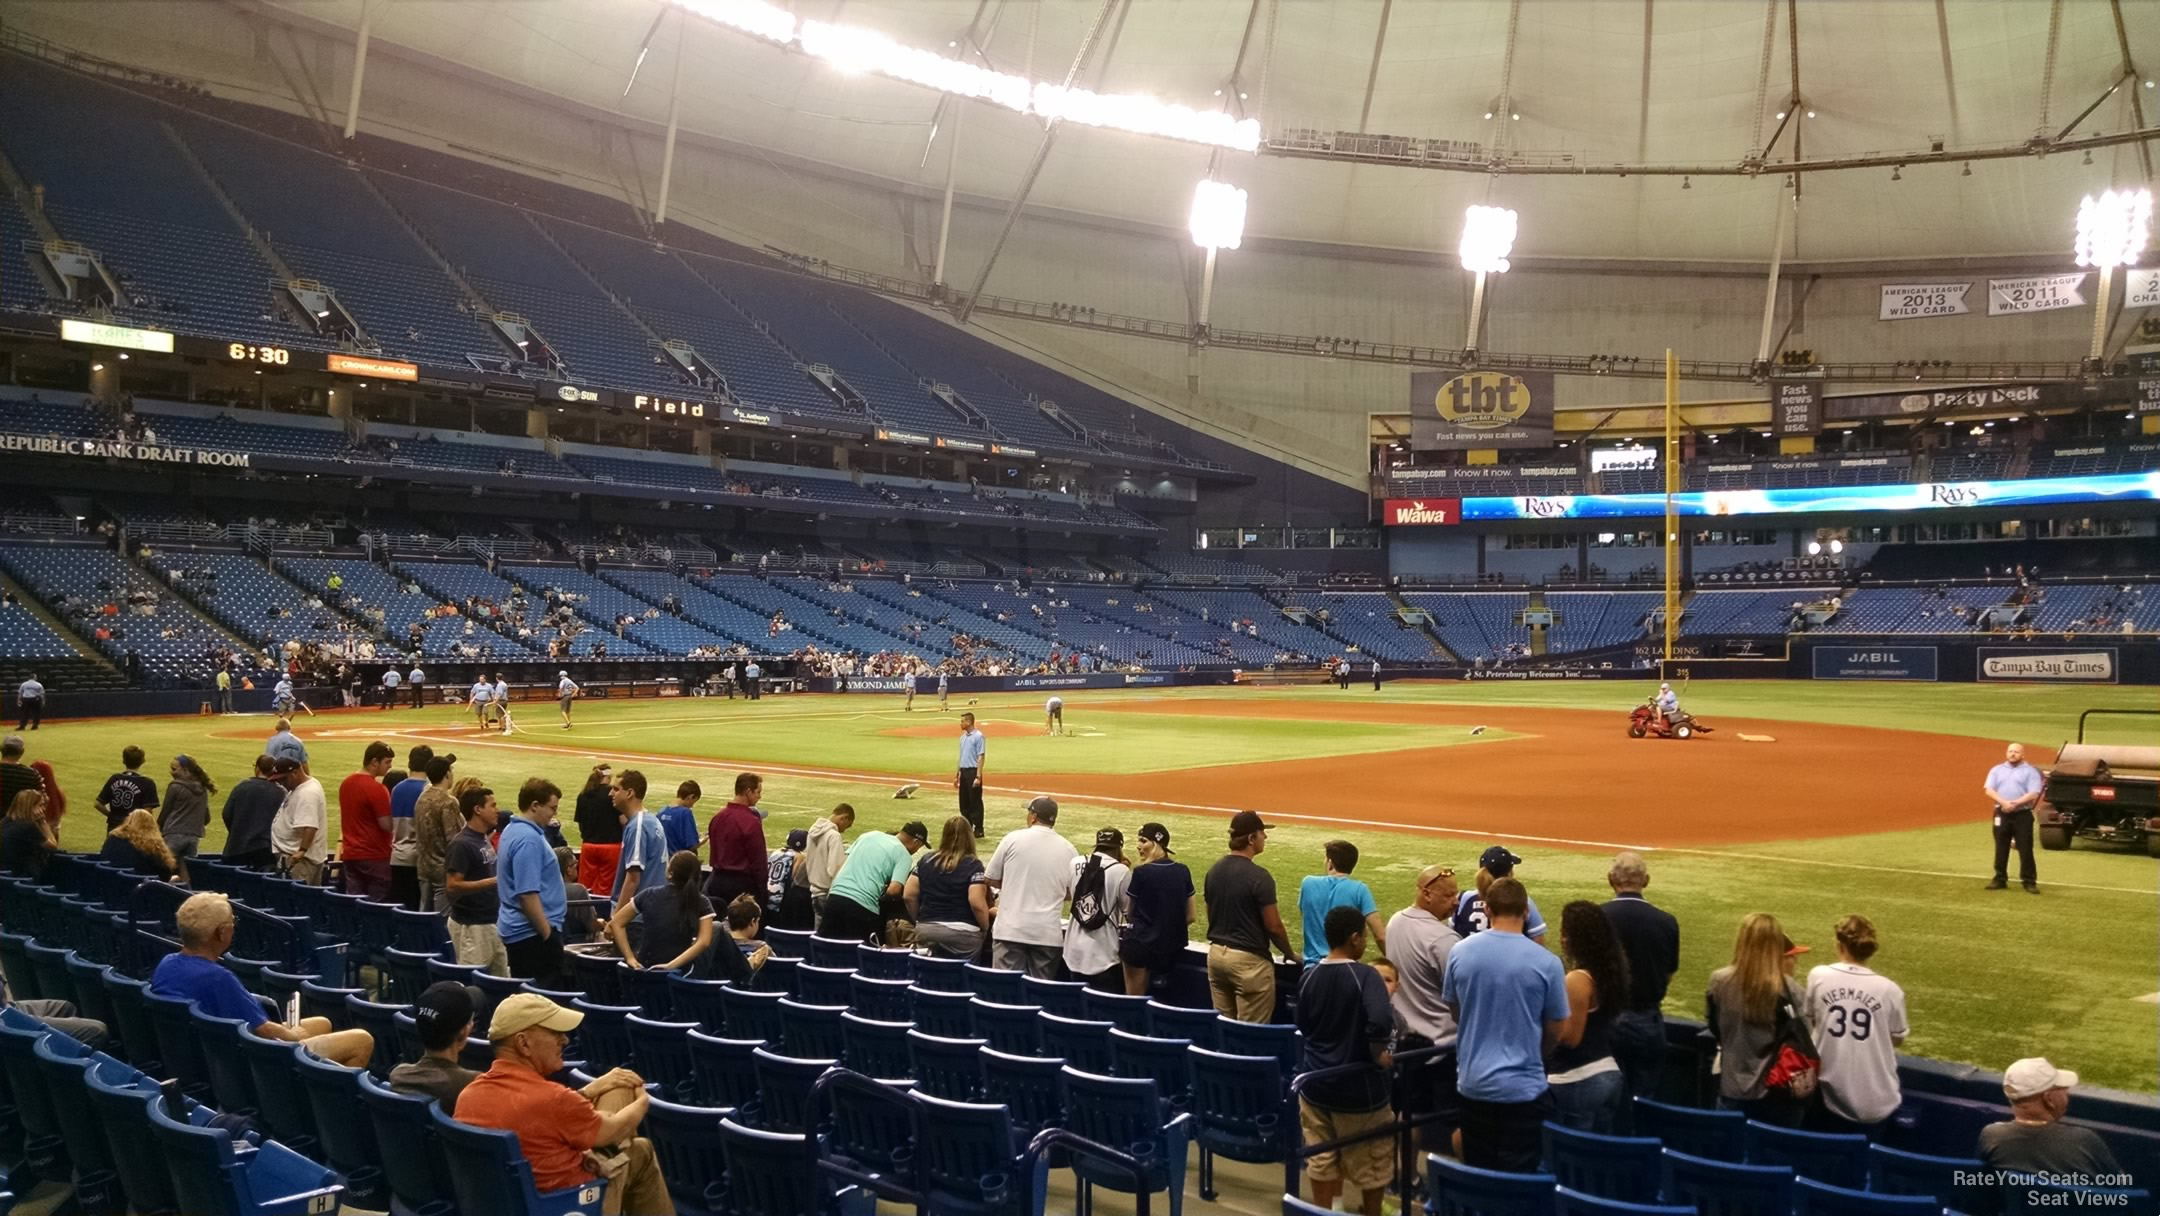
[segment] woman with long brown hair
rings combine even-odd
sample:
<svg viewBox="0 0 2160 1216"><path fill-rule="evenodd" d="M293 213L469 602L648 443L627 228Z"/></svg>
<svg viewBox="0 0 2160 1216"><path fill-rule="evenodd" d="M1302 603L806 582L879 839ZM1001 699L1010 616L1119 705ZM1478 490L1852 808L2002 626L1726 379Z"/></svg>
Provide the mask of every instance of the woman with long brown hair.
<svg viewBox="0 0 2160 1216"><path fill-rule="evenodd" d="M185 860L196 854L209 822L208 796L216 791L216 784L190 755L180 754L174 757L169 768L170 782L158 810L157 823L165 844L178 863L177 871L185 881Z"/></svg>
<svg viewBox="0 0 2160 1216"><path fill-rule="evenodd" d="M0 821L0 873L35 879L42 876L46 861L59 848L53 826L48 817L48 799L42 791L34 789L19 790L7 809L4 821Z"/></svg>
<svg viewBox="0 0 2160 1216"><path fill-rule="evenodd" d="M573 819L580 835L578 879L593 895L612 895L615 873L620 857L623 837L622 820L613 803L610 792L612 767L604 762L594 765L575 799Z"/></svg>
<svg viewBox="0 0 2160 1216"><path fill-rule="evenodd" d="M1570 1011L1545 1066L1555 1106L1554 1121L1569 1128L1605 1135L1613 1135L1624 1098L1623 1078L1612 1052L1612 1021L1626 1004L1629 987L1628 961L1605 914L1597 904L1586 900L1570 902L1562 911L1561 950L1568 968L1565 979Z"/></svg>
<svg viewBox="0 0 2160 1216"><path fill-rule="evenodd" d="M977 856L973 826L966 817L955 815L944 823L938 848L923 854L905 883L902 896L916 924L916 941L938 957L974 958L989 930L990 908L984 866Z"/></svg>
<svg viewBox="0 0 2160 1216"><path fill-rule="evenodd" d="M177 880L180 875L179 863L159 832L156 818L147 810L138 809L130 812L109 834L100 853L100 860L148 877Z"/></svg>
<svg viewBox="0 0 2160 1216"><path fill-rule="evenodd" d="M1720 1046L1719 1087L1720 1106L1742 1110L1754 1119L1783 1126L1798 1126L1806 1106L1787 1093L1766 1090L1762 1077L1776 1047L1781 1022L1802 1008L1803 993L1793 978L1794 958L1807 948L1794 945L1774 916L1757 912L1743 917L1736 935L1731 963L1713 972L1706 995L1707 1021Z"/></svg>

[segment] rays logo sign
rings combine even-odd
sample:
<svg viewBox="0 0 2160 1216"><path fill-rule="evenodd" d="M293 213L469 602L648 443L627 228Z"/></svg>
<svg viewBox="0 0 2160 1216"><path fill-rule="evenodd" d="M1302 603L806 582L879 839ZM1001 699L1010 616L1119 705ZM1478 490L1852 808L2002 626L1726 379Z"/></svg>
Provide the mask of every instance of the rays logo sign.
<svg viewBox="0 0 2160 1216"><path fill-rule="evenodd" d="M1452 450L1550 446L1553 441L1553 376L1542 372L1513 372L1503 369L1485 369L1455 373L1416 373L1411 376L1412 447L1425 450Z"/></svg>

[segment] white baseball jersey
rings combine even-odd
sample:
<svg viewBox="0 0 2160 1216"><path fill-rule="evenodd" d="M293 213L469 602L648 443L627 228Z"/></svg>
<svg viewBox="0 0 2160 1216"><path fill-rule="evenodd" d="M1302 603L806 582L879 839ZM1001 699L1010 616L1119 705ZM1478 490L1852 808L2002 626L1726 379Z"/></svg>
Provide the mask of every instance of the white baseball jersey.
<svg viewBox="0 0 2160 1216"><path fill-rule="evenodd" d="M1861 965L1840 962L1811 969L1802 1008L1821 1057L1820 1086L1826 1106L1835 1114L1854 1122L1873 1123L1888 1118L1898 1107L1901 1096L1894 1045L1909 1033L1904 992L1897 983Z"/></svg>

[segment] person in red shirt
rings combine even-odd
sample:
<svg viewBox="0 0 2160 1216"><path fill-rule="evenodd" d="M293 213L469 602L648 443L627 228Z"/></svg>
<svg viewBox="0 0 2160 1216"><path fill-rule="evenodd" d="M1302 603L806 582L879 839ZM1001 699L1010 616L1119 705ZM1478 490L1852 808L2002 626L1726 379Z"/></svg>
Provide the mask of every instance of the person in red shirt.
<svg viewBox="0 0 2160 1216"><path fill-rule="evenodd" d="M627 1069L615 1068L578 1091L547 1079L563 1069L568 1035L580 1025L585 1015L533 994L516 994L503 999L492 1013L488 1035L495 1053L490 1069L467 1084L457 1099L453 1116L462 1123L514 1132L541 1193L588 1185L603 1175L610 1180L602 1211L633 1216L673 1216L674 1209L649 1140L634 1135L651 1104L640 1077Z"/></svg>
<svg viewBox="0 0 2160 1216"><path fill-rule="evenodd" d="M769 862L762 816L754 809L762 794L762 778L754 773L740 773L735 780L733 798L709 822L711 873L704 888L715 909L725 908L739 895L750 894L762 909L768 897L766 886Z"/></svg>
<svg viewBox="0 0 2160 1216"><path fill-rule="evenodd" d="M365 749L363 769L347 777L338 788L341 853L346 892L375 900L386 900L390 897L391 809L389 793L382 780L394 761L395 752L388 744L376 740Z"/></svg>

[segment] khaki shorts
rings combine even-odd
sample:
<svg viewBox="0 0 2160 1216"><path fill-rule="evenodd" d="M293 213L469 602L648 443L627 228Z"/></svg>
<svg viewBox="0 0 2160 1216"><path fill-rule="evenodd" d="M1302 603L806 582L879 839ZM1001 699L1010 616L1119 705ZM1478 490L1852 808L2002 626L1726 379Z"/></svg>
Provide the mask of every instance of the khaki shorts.
<svg viewBox="0 0 2160 1216"><path fill-rule="evenodd" d="M1376 1135L1367 1140L1311 1155L1306 1162L1306 1177L1315 1182L1340 1181L1348 1188L1367 1192L1387 1187L1394 1181L1396 1136ZM1395 1116L1386 1106L1370 1112L1335 1112L1322 1109L1300 1097L1300 1120L1304 1144L1317 1144L1387 1126Z"/></svg>
<svg viewBox="0 0 2160 1216"><path fill-rule="evenodd" d="M479 967L494 976L508 977L508 953L494 924L465 925L452 920L448 924L448 932L453 944L457 963Z"/></svg>

